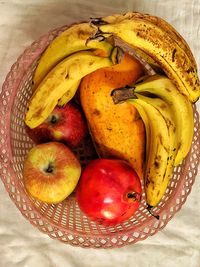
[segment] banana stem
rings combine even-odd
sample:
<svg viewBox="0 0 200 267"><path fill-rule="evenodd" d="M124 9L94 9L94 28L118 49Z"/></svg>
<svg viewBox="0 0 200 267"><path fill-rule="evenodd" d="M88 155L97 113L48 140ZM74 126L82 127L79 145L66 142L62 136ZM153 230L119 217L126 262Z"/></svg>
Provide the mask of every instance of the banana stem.
<svg viewBox="0 0 200 267"><path fill-rule="evenodd" d="M96 30L86 41L86 45L87 45L89 41L94 40L98 40L100 42L108 39L108 38L113 36L113 34L108 32L104 32L97 26L104 25L102 24L96 24L98 23L94 21L99 19L93 19L92 21L91 19L90 25L96 29Z"/></svg>
<svg viewBox="0 0 200 267"><path fill-rule="evenodd" d="M121 102L125 101L129 99L136 99L137 97L134 93L134 89L135 89L134 87L124 86L126 87L117 88L112 91L111 94L112 99L115 104L117 104Z"/></svg>
<svg viewBox="0 0 200 267"><path fill-rule="evenodd" d="M104 25L108 24L109 23L105 21L101 18L90 18L90 23L93 25L97 26Z"/></svg>
<svg viewBox="0 0 200 267"><path fill-rule="evenodd" d="M158 215L156 215L150 210L154 207L152 206L148 204L147 203L148 207L147 205L147 210L148 210L150 214L158 220L160 219L160 216Z"/></svg>

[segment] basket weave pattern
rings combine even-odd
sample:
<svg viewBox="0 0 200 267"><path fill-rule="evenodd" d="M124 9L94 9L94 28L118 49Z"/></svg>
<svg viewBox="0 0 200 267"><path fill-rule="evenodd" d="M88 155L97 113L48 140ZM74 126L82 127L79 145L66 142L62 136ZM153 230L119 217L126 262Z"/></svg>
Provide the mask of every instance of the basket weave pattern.
<svg viewBox="0 0 200 267"><path fill-rule="evenodd" d="M4 82L0 99L0 115L1 119L0 132L0 176L10 197L27 220L41 231L49 235L50 237L75 246L101 248L105 248L118 247L137 242L155 234L159 230L163 228L182 206L186 200L190 192L196 176L200 159L199 157L200 145L200 135L199 131L200 127L199 116L194 105L194 119L195 129L193 143L189 154L181 166L175 167L173 177L169 185L166 193L157 207L153 209L153 212L160 215L160 220L157 220L149 214L146 208L145 198L143 193L142 202L139 209L133 217L122 223L112 227L103 227L91 221L84 215L80 211L74 194L61 203L56 205L49 205L38 201L28 196L24 188L23 182L22 171L24 159L33 144L25 132L24 117L28 101L31 95L31 90L32 76L36 66L39 57L49 43L61 32L68 27L64 27L54 30L44 36L25 50L12 67ZM74 151L81 162L83 166L96 156L91 140L86 140L78 149Z"/></svg>

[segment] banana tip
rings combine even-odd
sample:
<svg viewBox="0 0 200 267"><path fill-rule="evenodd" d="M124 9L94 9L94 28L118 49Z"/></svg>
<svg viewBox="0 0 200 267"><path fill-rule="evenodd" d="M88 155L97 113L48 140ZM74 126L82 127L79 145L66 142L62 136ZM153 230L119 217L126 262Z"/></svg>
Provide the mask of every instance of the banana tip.
<svg viewBox="0 0 200 267"><path fill-rule="evenodd" d="M147 205L147 209L151 215L157 219L158 221L160 218L160 216L159 215L155 215L152 211L151 209L154 207L148 204Z"/></svg>

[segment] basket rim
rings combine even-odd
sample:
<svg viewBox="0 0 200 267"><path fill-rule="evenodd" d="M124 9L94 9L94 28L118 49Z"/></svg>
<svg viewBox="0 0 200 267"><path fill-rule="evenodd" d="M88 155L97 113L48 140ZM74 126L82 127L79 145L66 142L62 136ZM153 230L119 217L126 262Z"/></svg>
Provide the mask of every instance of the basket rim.
<svg viewBox="0 0 200 267"><path fill-rule="evenodd" d="M111 238L116 237L120 237L125 235L131 237L135 229L138 232L145 228L148 223L149 228L154 223L156 219L153 217L145 222L141 225L125 230L127 232L120 231L112 233L101 234L87 233L78 231L74 231L70 229L66 229L56 224L39 212L37 208L33 208L33 212L38 216L36 217L40 219L46 223L52 225L55 231L61 231L67 233L67 234L84 236L90 238L98 238L107 237ZM6 112L4 120L7 129L10 129L11 117L11 112L14 100L16 94L18 89L22 83L25 75L27 71L42 52L44 51L45 47L43 47L39 52L34 54L31 59L24 64L19 70L15 85L10 96L11 100L6 107L7 112ZM5 108L3 104L3 95L7 89L6 84L13 72L15 68L18 64L23 56L33 47L35 43L44 41L51 34L55 31L61 31L77 23L72 23L74 24L61 26L49 31L45 34L41 36L38 40L31 43L22 53L11 67L3 82L2 89L0 96L0 115ZM179 207L173 215L165 219L165 220L162 226L158 222L158 226L153 233L149 233L143 238L136 240L136 242L148 238L148 236L152 236L165 227L167 224L182 207L191 191L194 182L198 172L198 166L200 163L200 155L196 155L198 156L198 163L196 167L196 173L191 184L191 188L185 195L184 201L180 203ZM168 209L172 202L174 197L180 195L178 188L183 186L184 182L184 179L180 179L178 183L179 184L173 192L173 193L167 202L166 205L161 208L159 212L160 217L162 217L164 210ZM11 136L5 133L5 142L2 146L2 150L6 148L6 154L12 157ZM11 197L9 189L2 177L1 178L10 197L22 214L31 224L35 226L41 231L47 234L52 238L49 234L45 232L40 228L36 226L33 222L26 217L24 210L18 208L18 203ZM6 168L7 168L12 177L14 177L15 173L12 167L12 158L5 164L3 160L5 156L0 156L0 163ZM23 194L23 197L28 205L32 207L33 204L24 190L19 183L18 179L16 179L16 185L20 185L16 188ZM194 109L197 115L198 124L200 124L199 119L199 114L196 108L196 106L194 103ZM113 247L119 247L121 246L113 244L112 248ZM189 165L189 161L187 161L185 165ZM187 156L190 157L190 151ZM122 244L123 246L127 244ZM3 153L0 154L4 155Z"/></svg>

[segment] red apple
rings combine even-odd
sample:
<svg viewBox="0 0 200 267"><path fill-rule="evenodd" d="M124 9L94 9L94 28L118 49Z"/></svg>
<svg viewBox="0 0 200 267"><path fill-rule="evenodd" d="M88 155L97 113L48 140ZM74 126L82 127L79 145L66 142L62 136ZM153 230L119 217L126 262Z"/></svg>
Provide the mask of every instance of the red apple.
<svg viewBox="0 0 200 267"><path fill-rule="evenodd" d="M61 107L57 106L46 120L36 128L31 129L27 127L27 132L30 137L36 144L43 143L51 141L58 141L63 142L72 147L77 147L81 142L86 135L87 129L86 123L81 112L76 106L71 103L67 103L65 106Z"/></svg>
<svg viewBox="0 0 200 267"><path fill-rule="evenodd" d="M130 165L126 162L122 160L112 159L98 159L90 162L85 169L82 174L78 184L76 194L78 203L81 210L89 217L95 221L105 225L113 225L121 222L131 217L136 211L140 205L141 193L141 183L139 177Z"/></svg>
<svg viewBox="0 0 200 267"><path fill-rule="evenodd" d="M58 203L64 200L68 196L70 195L76 186L80 177L81 171L81 167L79 162L75 156L68 147L61 143L57 142L48 142L50 143L41 144L37 145L30 150L24 162L23 172L24 184L27 191L30 195L39 200L48 203Z"/></svg>

